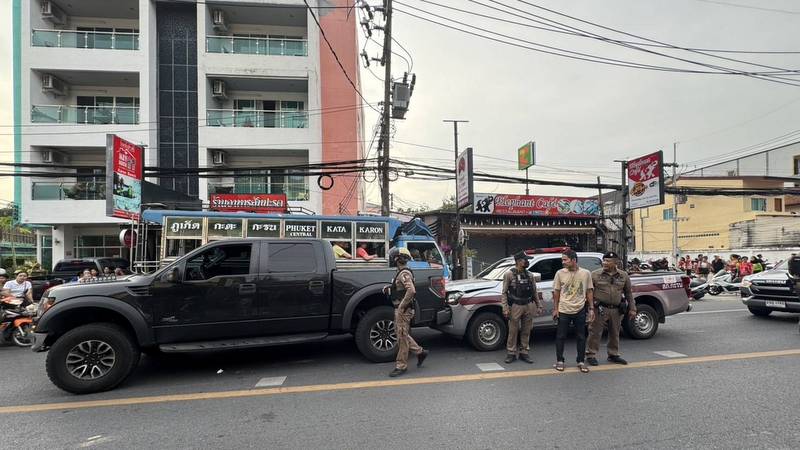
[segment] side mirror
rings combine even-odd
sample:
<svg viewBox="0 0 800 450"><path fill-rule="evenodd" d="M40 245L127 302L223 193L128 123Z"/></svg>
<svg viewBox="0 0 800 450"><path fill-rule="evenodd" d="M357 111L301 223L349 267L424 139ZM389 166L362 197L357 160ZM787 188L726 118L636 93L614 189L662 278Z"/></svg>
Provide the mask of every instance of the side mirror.
<svg viewBox="0 0 800 450"><path fill-rule="evenodd" d="M175 284L179 282L180 281L179 272L179 268L175 267L166 275L165 280L166 282Z"/></svg>
<svg viewBox="0 0 800 450"><path fill-rule="evenodd" d="M537 283L542 281L542 277L541 273L536 272L532 272L531 275L532 275L535 282Z"/></svg>

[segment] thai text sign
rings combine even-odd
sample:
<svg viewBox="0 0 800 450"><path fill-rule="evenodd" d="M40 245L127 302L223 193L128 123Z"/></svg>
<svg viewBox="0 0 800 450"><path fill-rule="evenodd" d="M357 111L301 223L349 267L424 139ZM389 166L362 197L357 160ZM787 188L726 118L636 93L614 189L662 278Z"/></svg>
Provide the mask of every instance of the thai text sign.
<svg viewBox="0 0 800 450"><path fill-rule="evenodd" d="M661 151L632 160L627 162L627 182L629 209L643 208L663 204L664 202L664 184L663 161L663 153Z"/></svg>

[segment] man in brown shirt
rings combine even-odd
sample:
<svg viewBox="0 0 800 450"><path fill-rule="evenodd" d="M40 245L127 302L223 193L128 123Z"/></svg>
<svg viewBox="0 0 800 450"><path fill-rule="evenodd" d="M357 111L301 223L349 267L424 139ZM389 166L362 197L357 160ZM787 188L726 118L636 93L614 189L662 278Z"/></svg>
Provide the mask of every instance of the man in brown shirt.
<svg viewBox="0 0 800 450"><path fill-rule="evenodd" d="M410 335L410 327L414 314L414 299L416 293L413 274L407 265L411 258L411 254L407 248L399 248L394 254L390 254L390 259L396 263L397 273L391 286L388 286L393 304L396 308L394 318L398 350L395 369L388 376L395 377L404 374L407 370L408 355L411 350L417 355L417 367L421 366L428 355L427 351L420 347Z"/></svg>
<svg viewBox="0 0 800 450"><path fill-rule="evenodd" d="M527 268L529 259L522 253L515 255L515 267L508 270L504 276L501 301L503 310L503 315L508 321L507 356L504 363L513 363L517 358L529 364L533 363L529 356L530 336L533 325L534 316L543 313L543 308L538 296L534 278Z"/></svg>
<svg viewBox="0 0 800 450"><path fill-rule="evenodd" d="M613 252L607 252L603 257L603 268L592 271L592 280L594 287L594 299L598 310L594 320L589 323L589 331L588 348L586 352L586 360L590 365L595 366L599 364L596 357L604 328L608 323L608 342L607 347L608 361L618 364L628 364L619 354L619 337L621 323L626 313L630 320L634 320L636 313L636 307L632 292L630 279L627 273L617 267L619 259L617 254Z"/></svg>

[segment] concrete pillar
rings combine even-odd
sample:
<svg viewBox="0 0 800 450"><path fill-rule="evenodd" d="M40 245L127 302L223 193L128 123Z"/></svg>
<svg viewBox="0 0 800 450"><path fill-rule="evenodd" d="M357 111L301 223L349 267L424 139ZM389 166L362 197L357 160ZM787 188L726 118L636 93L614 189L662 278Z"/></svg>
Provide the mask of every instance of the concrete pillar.
<svg viewBox="0 0 800 450"><path fill-rule="evenodd" d="M74 243L75 231L73 225L58 225L53 227L53 264L62 259L76 258L74 250Z"/></svg>

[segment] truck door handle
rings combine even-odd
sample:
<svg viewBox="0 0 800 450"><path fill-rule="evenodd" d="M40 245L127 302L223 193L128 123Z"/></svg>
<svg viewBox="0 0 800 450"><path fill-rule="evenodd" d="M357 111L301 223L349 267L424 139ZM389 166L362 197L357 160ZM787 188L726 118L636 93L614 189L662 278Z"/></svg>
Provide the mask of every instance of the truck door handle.
<svg viewBox="0 0 800 450"><path fill-rule="evenodd" d="M250 294L254 294L256 291L256 285L254 284L247 283L245 284L240 284L239 287L239 294L245 295Z"/></svg>
<svg viewBox="0 0 800 450"><path fill-rule="evenodd" d="M319 280L315 281L310 281L308 284L309 290L313 292L311 293L317 294L321 294L324 289L325 283L322 281L317 281Z"/></svg>

